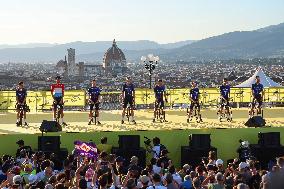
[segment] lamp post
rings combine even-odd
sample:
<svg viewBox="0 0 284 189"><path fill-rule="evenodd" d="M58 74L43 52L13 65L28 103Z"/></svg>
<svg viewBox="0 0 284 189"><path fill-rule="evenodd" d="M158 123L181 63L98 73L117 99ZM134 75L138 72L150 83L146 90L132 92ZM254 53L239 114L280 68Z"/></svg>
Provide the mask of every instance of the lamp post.
<svg viewBox="0 0 284 189"><path fill-rule="evenodd" d="M159 60L159 57L157 56L152 55L154 54L149 54L147 57L143 56L141 57L141 61L144 63L145 67L145 69L147 69L149 73L150 80L149 87L151 90L152 75L153 71L155 68Z"/></svg>

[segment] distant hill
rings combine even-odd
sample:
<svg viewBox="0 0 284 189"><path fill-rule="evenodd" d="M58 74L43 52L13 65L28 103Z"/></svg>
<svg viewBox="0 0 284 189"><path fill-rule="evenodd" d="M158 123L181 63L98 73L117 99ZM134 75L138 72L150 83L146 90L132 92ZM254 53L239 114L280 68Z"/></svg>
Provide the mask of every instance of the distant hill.
<svg viewBox="0 0 284 189"><path fill-rule="evenodd" d="M280 24L266 27L258 30L250 31L237 31L223 34L223 35L216 36L197 41L197 42L178 48L172 50L166 54L161 54L160 56L165 59L174 61L177 60L207 60L212 59L216 60L221 59L242 58L244 59L248 58L267 57L284 57L284 23Z"/></svg>
<svg viewBox="0 0 284 189"><path fill-rule="evenodd" d="M71 48L75 48L77 61L87 61L102 60L104 52L112 46L112 41L83 42L79 41L63 44L40 44L42 43L15 45L0 45L0 62L8 62L6 61L16 62L20 61L25 62L30 62L28 61L36 62L49 61L53 62L63 58L67 53L66 49ZM142 51L151 49L151 51L158 49L170 49L180 47L186 44L189 44L195 41L190 40L173 43L165 44L160 44L152 41L144 40L138 41L118 41L117 43L119 47L125 51L134 52L134 56L139 51L144 52ZM134 57L131 54L130 57Z"/></svg>
<svg viewBox="0 0 284 189"><path fill-rule="evenodd" d="M284 57L284 23L279 24L266 27L251 31L235 31L197 41L191 41L191 40L165 44L160 44L153 41L146 40L134 41L117 41L118 47L124 51L127 61L139 61L141 56L150 53L160 56L161 59L168 62L174 62L180 60L186 61L197 60L212 60L241 59L269 57ZM41 44L26 44L19 46L0 46L0 62L20 62L18 61L27 62L38 62L47 61L54 62L64 58L67 53L66 48L76 48L76 61L85 61L87 62L102 61L103 55L106 50L111 47L113 41L82 42L78 41L64 44L43 44L39 46Z"/></svg>

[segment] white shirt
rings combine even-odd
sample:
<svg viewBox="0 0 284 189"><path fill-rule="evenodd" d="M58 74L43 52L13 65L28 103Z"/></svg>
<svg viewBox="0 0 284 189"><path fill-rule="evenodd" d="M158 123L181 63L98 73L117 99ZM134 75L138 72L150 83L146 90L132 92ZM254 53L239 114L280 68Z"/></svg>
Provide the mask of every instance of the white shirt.
<svg viewBox="0 0 284 189"><path fill-rule="evenodd" d="M153 157L156 159L160 158L159 157L160 151L160 146L154 146L152 149L153 153Z"/></svg>
<svg viewBox="0 0 284 189"><path fill-rule="evenodd" d="M180 185L182 184L182 180L181 176L177 173L173 174L172 173L173 179L174 180Z"/></svg>
<svg viewBox="0 0 284 189"><path fill-rule="evenodd" d="M159 174L161 171L161 167L156 166L158 165L153 165L153 172Z"/></svg>
<svg viewBox="0 0 284 189"><path fill-rule="evenodd" d="M156 186L155 187L155 188L152 186L147 187L147 189L167 189L167 187L160 185Z"/></svg>

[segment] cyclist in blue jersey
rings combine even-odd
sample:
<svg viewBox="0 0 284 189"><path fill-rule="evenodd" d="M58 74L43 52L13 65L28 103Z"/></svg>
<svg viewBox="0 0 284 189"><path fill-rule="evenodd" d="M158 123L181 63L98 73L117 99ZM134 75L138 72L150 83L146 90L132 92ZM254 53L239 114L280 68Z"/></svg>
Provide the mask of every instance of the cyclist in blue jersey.
<svg viewBox="0 0 284 189"><path fill-rule="evenodd" d="M17 120L16 125L19 126L20 122L20 109L23 108L23 121L25 126L27 126L28 125L26 121L26 117L27 105L26 103L27 91L24 87L24 82L22 81L21 80L18 84L16 91L16 102L17 116Z"/></svg>
<svg viewBox="0 0 284 189"><path fill-rule="evenodd" d="M126 110L128 103L130 106L131 112L130 121L135 124L136 124L136 122L134 118L134 112L135 94L135 88L130 77L127 77L126 80L126 82L124 83L122 91L123 105L122 119L121 124L124 124L124 119Z"/></svg>
<svg viewBox="0 0 284 189"><path fill-rule="evenodd" d="M97 124L100 125L101 123L99 119L99 110L100 98L100 94L101 90L100 88L96 86L96 79L92 80L92 86L88 89L89 101L90 110L89 115L89 121L88 125L91 125L91 123L93 119L93 112L95 106L96 120L97 118Z"/></svg>
<svg viewBox="0 0 284 189"><path fill-rule="evenodd" d="M253 111L257 103L258 103L257 110L257 114L260 114L261 112L261 107L263 100L264 94L264 90L263 90L264 88L262 84L260 82L260 77L258 76L255 77L256 81L253 85L252 83L252 87L251 87L253 99L251 105L251 110L249 112L249 116L252 117L253 115Z"/></svg>
<svg viewBox="0 0 284 189"><path fill-rule="evenodd" d="M154 121L155 123L155 119L157 115L156 115L158 108L163 109L164 112L165 102L167 103L166 90L166 88L164 84L163 85L163 80L161 79L159 79L154 89L155 97L154 115L153 123Z"/></svg>
<svg viewBox="0 0 284 189"><path fill-rule="evenodd" d="M217 113L220 117L223 113L223 112L225 108L225 114L229 116L231 116L230 111L229 98L230 100L230 84L229 86L227 78L224 78L223 80L223 84L219 87L220 93L220 105L219 109ZM227 121L228 120L232 118L227 117ZM218 118L221 120L221 117Z"/></svg>
<svg viewBox="0 0 284 189"><path fill-rule="evenodd" d="M200 115L200 111L199 96L200 98L199 88L197 87L197 83L193 81L191 83L191 87L189 95L190 105L190 110L188 114L189 119L190 118L192 114L194 107L196 107L198 112L198 115Z"/></svg>

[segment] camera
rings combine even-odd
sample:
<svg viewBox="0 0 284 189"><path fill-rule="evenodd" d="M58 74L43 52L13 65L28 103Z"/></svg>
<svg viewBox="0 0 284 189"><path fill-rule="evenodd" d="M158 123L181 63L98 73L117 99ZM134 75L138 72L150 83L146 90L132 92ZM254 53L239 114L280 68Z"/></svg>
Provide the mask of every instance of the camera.
<svg viewBox="0 0 284 189"><path fill-rule="evenodd" d="M147 146L150 146L151 144L151 139L147 138L149 137L144 136L145 142L144 140L144 144Z"/></svg>

